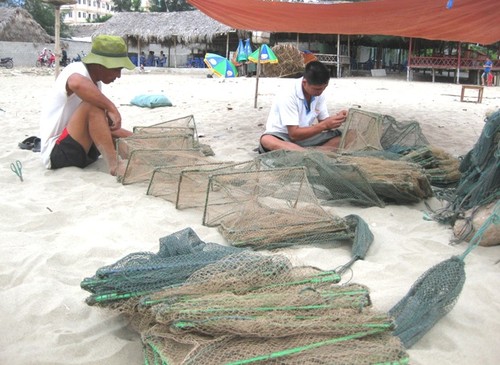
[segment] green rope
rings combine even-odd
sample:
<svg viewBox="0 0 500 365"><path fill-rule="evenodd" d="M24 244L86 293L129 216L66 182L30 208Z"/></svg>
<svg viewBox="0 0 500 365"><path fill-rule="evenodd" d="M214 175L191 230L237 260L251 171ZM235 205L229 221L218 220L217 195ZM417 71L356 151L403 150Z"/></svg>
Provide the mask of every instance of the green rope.
<svg viewBox="0 0 500 365"><path fill-rule="evenodd" d="M311 345L302 346L275 352L255 357L248 359L239 360L225 364L228 365L240 365L254 363L254 362L270 360L292 355L302 352L310 350L323 346L336 344L345 341L361 338L367 336L377 334L386 331L378 329L373 331L362 332L351 335L310 344Z"/></svg>
<svg viewBox="0 0 500 365"><path fill-rule="evenodd" d="M469 247L465 251L459 258L462 260L476 247L478 246L486 230L493 224L500 224L500 199L495 205L493 212L480 227L471 240Z"/></svg>

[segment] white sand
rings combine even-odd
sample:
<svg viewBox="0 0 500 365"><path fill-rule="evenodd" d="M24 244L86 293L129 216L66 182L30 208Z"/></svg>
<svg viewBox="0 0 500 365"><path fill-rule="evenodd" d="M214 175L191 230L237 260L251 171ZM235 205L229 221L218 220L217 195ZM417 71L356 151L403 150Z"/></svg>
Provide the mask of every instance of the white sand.
<svg viewBox="0 0 500 365"><path fill-rule="evenodd" d="M142 364L141 346L138 336L128 329L125 319L109 311L87 306L84 301L88 293L79 288L81 280L94 274L101 266L113 263L131 252L158 250L158 238L191 226L204 241L225 243L215 228L203 227L201 210L178 211L171 203L146 195L145 184L123 186L107 173L103 160L85 169L69 168L54 171L44 170L37 153L19 149L17 144L29 135L37 135L41 100L53 83L54 75L40 75L31 70L0 70L0 118L2 133L0 156L1 217L0 230L0 364L117 364ZM245 161L257 156L253 150L262 131L273 96L293 80L260 78L258 108L254 108L255 78L240 78L231 80L211 79L204 73L172 73L126 74L104 90L120 107L125 127L151 124L191 114L195 116L202 142L211 146L220 160ZM352 106L391 115L399 121L417 119L431 143L457 156L470 151L481 132L486 111L500 109L500 88L486 88L482 104L460 102L460 86L455 84L415 82L377 78L333 79L326 92L331 111ZM387 311L404 296L417 278L432 266L466 250L467 243L450 246L451 228L422 218L425 207L423 203L413 206L388 206L384 208L329 208L331 212L343 216L352 213L360 214L369 224L376 239L365 260L354 263L352 280L370 287L374 307L381 311ZM467 277L464 288L454 309L409 351L411 364L498 364L500 360L499 334L500 326L500 293L498 289L500 246L489 248L477 247L465 260ZM303 248L286 250L298 262L331 269L347 262L351 247L335 248ZM136 94L162 92L171 97L175 107L150 110L126 105ZM24 182L20 181L8 165L16 160L22 161Z"/></svg>

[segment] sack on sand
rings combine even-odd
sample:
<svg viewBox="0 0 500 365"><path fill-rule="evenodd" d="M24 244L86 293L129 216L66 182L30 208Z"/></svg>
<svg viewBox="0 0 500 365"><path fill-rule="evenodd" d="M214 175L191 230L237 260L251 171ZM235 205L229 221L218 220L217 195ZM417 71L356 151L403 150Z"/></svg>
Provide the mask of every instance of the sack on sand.
<svg viewBox="0 0 500 365"><path fill-rule="evenodd" d="M172 106L171 102L165 95L161 94L141 94L143 95L138 95L133 98L130 103L137 106L142 107L146 107L153 108L167 106Z"/></svg>
<svg viewBox="0 0 500 365"><path fill-rule="evenodd" d="M471 209L466 212L464 219L457 219L453 228L454 236L458 238L465 235L464 240L469 241L484 223L493 213L496 202L494 201L489 204L476 208ZM486 247L498 245L500 244L500 225L492 224L485 231L479 244Z"/></svg>

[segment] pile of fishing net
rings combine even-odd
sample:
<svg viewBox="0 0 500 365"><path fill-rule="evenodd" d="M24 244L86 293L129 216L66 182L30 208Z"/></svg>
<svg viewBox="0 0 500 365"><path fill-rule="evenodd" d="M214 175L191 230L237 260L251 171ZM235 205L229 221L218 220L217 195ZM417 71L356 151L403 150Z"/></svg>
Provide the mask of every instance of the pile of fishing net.
<svg viewBox="0 0 500 365"><path fill-rule="evenodd" d="M141 334L146 364L244 364L259 363L292 364L317 363L340 364L370 364L379 363L406 364L409 358L399 339L392 334L393 323L389 315L372 310L368 288L358 284L339 284L340 276L334 271L324 271L313 267L295 266L283 255L265 255L251 251L203 243L190 228L162 238L159 254L145 253L131 254L114 264L98 270L95 276L82 280L82 287L92 293L87 303L116 310L128 317L133 327Z"/></svg>
<svg viewBox="0 0 500 365"><path fill-rule="evenodd" d="M279 60L279 63L275 64L262 64L262 74L267 77L288 77L297 75L304 72L304 58L302 52L294 45L287 43L282 44L277 44L271 48Z"/></svg>
<svg viewBox="0 0 500 365"><path fill-rule="evenodd" d="M478 140L472 149L465 155L460 163L459 169L461 173L461 179L456 187L441 190L437 196L447 203L446 207L440 210L432 212L432 216L438 221L454 225L455 241L469 241L482 225L494 212L495 206L500 198L500 109L486 117L484 128ZM484 246L500 245L500 229L499 225L492 225L485 234L480 244Z"/></svg>

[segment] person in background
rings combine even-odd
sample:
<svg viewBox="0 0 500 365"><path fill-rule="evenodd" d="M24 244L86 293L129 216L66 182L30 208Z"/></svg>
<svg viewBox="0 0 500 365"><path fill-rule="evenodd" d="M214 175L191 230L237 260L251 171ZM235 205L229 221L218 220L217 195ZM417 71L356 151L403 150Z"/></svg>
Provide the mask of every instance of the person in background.
<svg viewBox="0 0 500 365"><path fill-rule="evenodd" d="M122 117L115 104L101 92L102 84L110 84L120 77L122 69L126 68L131 70L135 68L127 54L127 47L122 37L106 35L99 35L93 39L91 52L79 62L74 62L65 67L56 80L53 90L49 92L42 111L40 120L41 154L43 164L49 169L56 169L71 166L83 168L96 161L100 155L104 157L111 175L116 175L119 166L114 139L129 136L133 133L121 128Z"/></svg>
<svg viewBox="0 0 500 365"><path fill-rule="evenodd" d="M330 77L328 68L319 61L311 61L306 65L303 77L297 80L292 88L276 98L272 105L267 121L265 133L260 137L259 153L264 153L269 151L281 149L288 150L302 150L307 147L319 148L328 151L333 151L337 149L340 143L341 133L338 129L346 119L347 111L343 110L333 116L329 116L325 98L322 94L328 85Z"/></svg>
<svg viewBox="0 0 500 365"><path fill-rule="evenodd" d="M489 57L487 57L483 65L483 72L481 76L481 82L483 86L486 85L488 85L488 78L491 71L491 69L493 65L493 63Z"/></svg>
<svg viewBox="0 0 500 365"><path fill-rule="evenodd" d="M163 51L162 49L158 58L158 59L157 63L158 67L165 67L166 65L167 60L166 56Z"/></svg>

